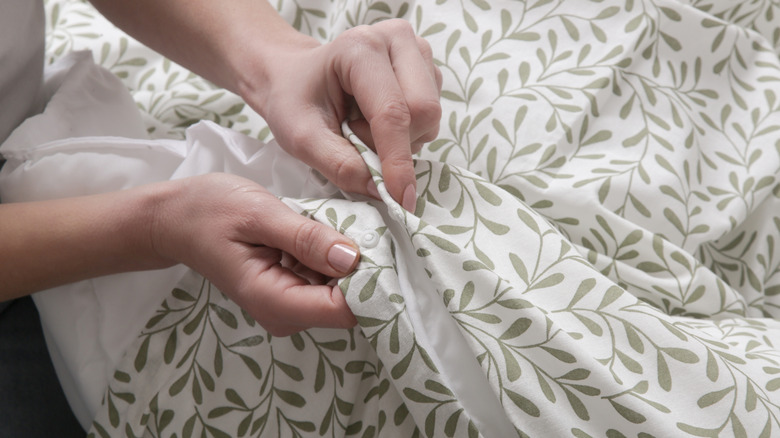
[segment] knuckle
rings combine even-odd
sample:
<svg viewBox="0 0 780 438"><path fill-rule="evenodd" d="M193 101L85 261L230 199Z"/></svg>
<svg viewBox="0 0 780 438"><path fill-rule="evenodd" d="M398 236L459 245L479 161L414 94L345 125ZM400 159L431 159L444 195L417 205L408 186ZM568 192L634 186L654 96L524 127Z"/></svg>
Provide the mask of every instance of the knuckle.
<svg viewBox="0 0 780 438"><path fill-rule="evenodd" d="M296 230L294 240L294 246L293 246L295 253L293 256L300 261L309 260L313 254L317 251L315 243L322 237L322 231L320 227L320 224L311 220L306 220L299 225Z"/></svg>
<svg viewBox="0 0 780 438"><path fill-rule="evenodd" d="M442 114L442 110L440 102L435 99L420 99L409 102L409 109L411 116L415 123L424 126L438 125Z"/></svg>
<svg viewBox="0 0 780 438"><path fill-rule="evenodd" d="M360 54L369 51L376 51L383 47L384 43L382 38L371 26L365 25L359 25L344 32L341 39L350 47L353 48L353 53Z"/></svg>
<svg viewBox="0 0 780 438"><path fill-rule="evenodd" d="M393 19L386 20L380 23L382 27L387 29L390 32L395 35L414 36L414 31L410 23L403 19L395 18Z"/></svg>
<svg viewBox="0 0 780 438"><path fill-rule="evenodd" d="M340 188L351 191L356 191L356 187L352 187L359 185L358 180L361 173L364 168L364 163L352 159L341 161L335 165L335 184Z"/></svg>
<svg viewBox="0 0 780 438"><path fill-rule="evenodd" d="M412 115L409 108L405 102L397 99L390 99L383 104L375 116L370 122L372 125L376 123L385 123L394 126L407 129L411 126Z"/></svg>
<svg viewBox="0 0 780 438"><path fill-rule="evenodd" d="M437 125L435 128L428 131L424 134L418 139L419 143L419 149L415 153L422 149L423 144L430 142L438 138L438 134L439 128Z"/></svg>
<svg viewBox="0 0 780 438"><path fill-rule="evenodd" d="M415 36L418 47L420 52L424 59L428 61L432 61L433 57L433 52L431 46L429 42L423 38L419 36Z"/></svg>
<svg viewBox="0 0 780 438"><path fill-rule="evenodd" d="M299 151L305 149L308 144L311 140L312 134L309 129L304 126L290 127L284 138L285 141L292 151Z"/></svg>
<svg viewBox="0 0 780 438"><path fill-rule="evenodd" d="M383 168L387 166L397 169L403 169L410 168L414 163L413 159L410 153L394 153L388 155L382 159L382 164Z"/></svg>
<svg viewBox="0 0 780 438"><path fill-rule="evenodd" d="M422 143L426 143L434 140L438 137L440 126L439 119L437 118L424 125L425 128L423 132L416 140L417 142Z"/></svg>

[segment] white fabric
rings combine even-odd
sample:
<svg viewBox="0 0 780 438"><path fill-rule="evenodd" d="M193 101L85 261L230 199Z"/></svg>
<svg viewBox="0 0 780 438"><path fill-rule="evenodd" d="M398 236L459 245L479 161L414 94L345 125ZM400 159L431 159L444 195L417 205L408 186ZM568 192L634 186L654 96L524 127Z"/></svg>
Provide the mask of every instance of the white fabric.
<svg viewBox="0 0 780 438"><path fill-rule="evenodd" d="M780 109L777 103L778 42L773 5L699 1L692 6L671 0L579 2L575 0L470 2L325 2L300 0L278 3L301 28L326 40L349 26L397 16L407 18L429 42L443 74L442 130L417 160L418 208L415 215L404 214L391 198L382 203L317 198L296 201L298 210L349 234L374 229L378 244L366 251L354 275L340 283L361 326L359 331L308 331L294 338L272 338L197 274L188 273L158 306L116 367L92 430L101 436L150 434L154 436L241 435L286 435L290 419L313 436L412 436L415 427L428 436L503 435L474 406L510 419L519 436L717 436L769 436L778 428L780 310L778 144ZM241 104L213 107L223 92L178 79L188 75L153 55L128 47L124 35L105 36L88 43L104 66L119 75L146 116L147 129L159 136L163 124L183 126L204 115L262 139L264 134ZM56 149L29 156L31 170L47 169L35 179L15 179L60 193L60 183L71 180L75 169L91 171L93 190L104 190L102 172L128 182L150 171L130 152L147 141L97 139L55 155L78 165L39 167ZM241 171L255 149L223 145L237 139L200 126L190 129L184 160L170 169L172 178L213 168ZM467 387L473 376L456 366L475 357L502 409L472 397ZM447 330L439 305L444 305L472 353L456 355L456 342L438 337ZM73 8L54 33L69 38L89 11ZM373 170L380 193L384 190L375 156L352 138ZM101 154L126 158L129 166L86 166L81 161L106 162ZM71 46L55 42L49 54Z"/></svg>
<svg viewBox="0 0 780 438"><path fill-rule="evenodd" d="M217 171L236 173L255 180L277 195L301 198L320 198L340 196L337 188L273 143L266 145L206 121L189 128L186 141L146 140L132 103L118 80L93 63L88 53L81 52L65 58L46 71L46 87L52 94L45 112L26 121L0 149L10 160L0 174L0 193L8 202L40 200L116 190L154 181L173 179ZM100 406L106 387L122 357L167 293L180 282L187 269L179 265L165 270L114 275L76 283L36 294L34 298L40 312L55 365L67 397L82 426L88 429ZM412 289L425 275L413 261L405 264L399 252L399 280L402 293L409 302L412 321L419 344L428 351L447 382L464 400L464 406L485 436L506 436L512 429L475 360L464 360L471 352L433 290L416 291ZM357 242L362 234L383 223L362 223L363 232L353 229L350 234ZM411 257L414 248L403 248ZM400 237L405 231L399 228L394 230Z"/></svg>
<svg viewBox="0 0 780 438"><path fill-rule="evenodd" d="M327 196L335 190L304 165L288 155L273 142L260 150L261 144L212 124L197 125L189 130L187 141L148 140L134 104L119 81L103 69L95 66L90 53L80 52L68 56L47 69L45 84L50 100L44 112L25 121L0 148L8 161L0 173L0 197L6 202L41 200L119 190L146 183L220 170L252 176L273 192L290 196ZM122 274L95 279L61 287L55 292L41 292L33 296L39 310L58 374L70 403L82 425L87 429L99 406L107 382L126 347L134 340L150 314L163 298L160 294L169 291L181 278L185 268L179 266L160 271ZM68 179L52 178L51 175L66 175ZM209 159L185 159L189 156ZM309 178L299 178L308 172Z"/></svg>

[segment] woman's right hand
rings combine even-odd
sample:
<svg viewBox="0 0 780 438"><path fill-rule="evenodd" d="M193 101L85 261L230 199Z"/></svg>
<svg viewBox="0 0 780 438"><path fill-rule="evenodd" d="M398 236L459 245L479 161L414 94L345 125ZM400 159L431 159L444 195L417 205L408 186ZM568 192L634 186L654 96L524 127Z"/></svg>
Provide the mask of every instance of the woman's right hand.
<svg viewBox="0 0 780 438"><path fill-rule="evenodd" d="M430 46L424 39L416 35L410 23L399 18L347 30L328 43L320 45L317 41L294 30L287 25L275 38L249 38L244 47L250 54L244 54L240 85L236 87L243 98L265 118L278 143L294 156L321 172L328 179L345 191L378 196L377 190L367 167L357 151L341 134L341 122L348 119L353 130L366 144L378 153L386 186L392 197L406 209L413 212L416 204L416 182L412 155L437 136L441 117L440 94L442 80L440 71L434 63Z"/></svg>

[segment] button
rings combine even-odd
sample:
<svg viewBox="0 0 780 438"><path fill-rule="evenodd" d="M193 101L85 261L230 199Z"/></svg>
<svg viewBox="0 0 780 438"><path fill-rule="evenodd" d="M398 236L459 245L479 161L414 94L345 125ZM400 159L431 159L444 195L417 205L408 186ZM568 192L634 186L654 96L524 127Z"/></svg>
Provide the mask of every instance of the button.
<svg viewBox="0 0 780 438"><path fill-rule="evenodd" d="M373 231L371 231L363 234L360 239L360 243L359 243L361 247L369 248L373 248L377 246L379 242L379 234Z"/></svg>

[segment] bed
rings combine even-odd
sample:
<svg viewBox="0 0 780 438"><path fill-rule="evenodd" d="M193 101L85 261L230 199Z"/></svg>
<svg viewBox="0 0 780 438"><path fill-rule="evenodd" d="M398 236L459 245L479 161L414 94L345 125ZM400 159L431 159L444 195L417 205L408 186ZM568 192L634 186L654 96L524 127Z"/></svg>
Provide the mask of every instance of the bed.
<svg viewBox="0 0 780 438"><path fill-rule="evenodd" d="M501 436L773 436L780 433L780 111L780 5L775 2L563 0L489 1L272 0L277 9L300 30L326 42L348 27L396 17L407 19L430 44L443 76L441 134L417 156L418 202L415 215L407 213L385 194L378 158L344 127L344 134L359 148L383 195L382 202L344 194L278 148L264 122L237 98L158 56L109 25L85 2L48 0L47 41L50 89L61 106L20 128L1 149L9 157L0 179L3 200L42 199L108 190L211 171L227 171L250 177L269 187L293 209L344 232L361 246L362 260L355 273L340 282L359 325L351 330L310 330L284 338L271 336L201 276L185 268L110 276L35 295L58 373L75 412L91 436L358 436ZM85 88L99 88L100 104L73 110ZM54 126L63 114L72 115L64 127Z"/></svg>

